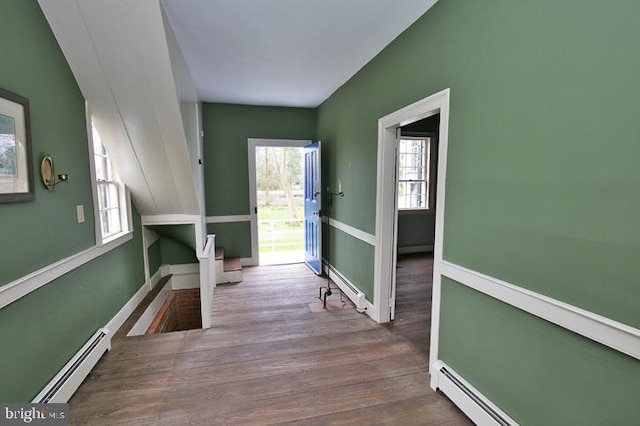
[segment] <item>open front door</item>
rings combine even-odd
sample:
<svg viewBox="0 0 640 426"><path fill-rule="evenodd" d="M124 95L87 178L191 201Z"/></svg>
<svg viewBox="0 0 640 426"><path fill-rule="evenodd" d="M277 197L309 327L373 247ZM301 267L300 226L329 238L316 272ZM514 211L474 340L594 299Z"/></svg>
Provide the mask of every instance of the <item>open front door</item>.
<svg viewBox="0 0 640 426"><path fill-rule="evenodd" d="M304 200L305 258L305 262L316 274L321 275L322 271L322 228L321 205L322 198L321 183L321 157L320 142L316 141L305 146L304 195Z"/></svg>

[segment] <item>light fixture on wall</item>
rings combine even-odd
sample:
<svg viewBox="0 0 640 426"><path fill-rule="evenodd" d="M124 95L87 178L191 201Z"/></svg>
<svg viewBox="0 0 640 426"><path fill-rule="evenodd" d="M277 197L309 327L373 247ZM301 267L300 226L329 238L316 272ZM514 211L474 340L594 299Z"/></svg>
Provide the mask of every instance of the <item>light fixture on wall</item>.
<svg viewBox="0 0 640 426"><path fill-rule="evenodd" d="M41 175L43 183L48 190L53 190L56 185L62 182L68 182L69 178L69 174L65 173L59 174L56 176L54 167L54 163L53 159L51 155L46 155L43 159L41 163Z"/></svg>

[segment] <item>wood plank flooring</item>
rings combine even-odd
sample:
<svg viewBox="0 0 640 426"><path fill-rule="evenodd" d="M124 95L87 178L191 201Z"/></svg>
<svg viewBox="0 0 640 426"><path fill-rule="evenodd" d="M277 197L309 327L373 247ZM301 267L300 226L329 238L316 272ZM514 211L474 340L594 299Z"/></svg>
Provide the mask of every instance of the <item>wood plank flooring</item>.
<svg viewBox="0 0 640 426"><path fill-rule="evenodd" d="M211 329L114 339L111 350L100 362L70 401L71 424L192 424L197 425L230 424L298 424L311 425L336 424L466 425L471 423L447 398L429 389L427 367L429 330L431 261L423 256L400 261L398 272L398 302L395 324L383 326L356 312L350 304L341 309L312 312L308 304L317 302L318 288L326 282L315 276L303 264L245 268L242 283L219 286L214 296ZM329 299L340 299L337 293Z"/></svg>

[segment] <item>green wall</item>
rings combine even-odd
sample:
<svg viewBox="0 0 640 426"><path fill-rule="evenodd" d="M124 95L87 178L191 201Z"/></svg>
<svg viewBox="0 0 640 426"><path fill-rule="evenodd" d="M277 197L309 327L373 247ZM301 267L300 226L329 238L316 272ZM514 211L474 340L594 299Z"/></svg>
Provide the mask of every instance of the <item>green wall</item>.
<svg viewBox="0 0 640 426"><path fill-rule="evenodd" d="M239 222L237 223L229 223L207 224L207 234L215 234L216 238L216 247L224 249L225 257L232 257L251 258L251 235L249 222Z"/></svg>
<svg viewBox="0 0 640 426"><path fill-rule="evenodd" d="M328 233L326 223L323 227L323 257L329 260L330 264L333 266L350 281L357 284L358 288L365 293L367 301L373 302L373 280L374 258L374 247L358 239L335 228L330 227Z"/></svg>
<svg viewBox="0 0 640 426"><path fill-rule="evenodd" d="M190 248L195 252L196 245L195 236L196 238L195 229L195 225L191 224L181 224L179 225L152 225L147 227L155 232L159 235L165 237L175 240Z"/></svg>
<svg viewBox="0 0 640 426"><path fill-rule="evenodd" d="M162 263L163 265L186 264L190 264L199 263L196 253L192 248L174 239L166 237L160 237L160 248Z"/></svg>
<svg viewBox="0 0 640 426"><path fill-rule="evenodd" d="M199 262L195 249L196 245L195 236L195 225L191 224L181 224L179 225L147 225L147 228L158 234L160 238L149 248L149 254L150 274L153 275L157 269L152 270L152 260L154 261L153 266L169 265L176 264L191 264ZM151 257L153 247L153 252L154 258Z"/></svg>
<svg viewBox="0 0 640 426"><path fill-rule="evenodd" d="M425 245L433 245L435 238L435 211L429 211L427 212L411 212L398 215L397 232L397 247L409 247Z"/></svg>
<svg viewBox="0 0 640 426"><path fill-rule="evenodd" d="M506 1L474 2L451 0L439 2L318 108L318 137L323 143L326 177L333 188L340 178L346 194L334 207L332 217L371 234L375 227L377 119L442 89L451 88L444 253L445 259L624 323L639 328L640 225L640 169L636 164L640 151L636 104L640 94L640 59L636 46L640 33L640 3L628 1L611 3L567 1L510 2ZM628 397L629 386L606 387L607 399L617 399L618 403L605 405L576 373L604 368L593 353L608 353L600 359L615 363L615 378L637 377L639 364L607 349L594 349L592 342L546 324L534 332L525 323L535 319L515 309L502 309L504 323L513 322L509 343L515 347L547 346L551 343L570 349L569 355L550 354L533 365L538 368L550 358L555 362L545 366L558 378L552 382L536 381L520 402L514 400L519 394L505 395L513 384L501 373L490 379L484 374L484 365L474 357L489 349L490 339L461 353L448 349L441 354L445 362L451 361L500 407L522 423L540 423L521 407L522 402L546 410L548 388L561 384L568 409L581 409L588 413L596 406L613 418L638 413ZM354 277L363 276L370 266L368 247L353 247L340 261L350 265ZM492 350L494 366L510 363L510 372L523 372L530 368L530 357L512 356L505 350ZM444 297L442 309L452 318L466 315L464 306L453 297ZM469 332L454 325L442 325L442 342L465 338ZM481 336L499 334L502 330L490 321ZM478 303L486 297L474 292L468 298ZM601 417L579 416L588 425ZM607 384L612 382L599 372L595 376ZM355 284L368 289L368 283L355 280Z"/></svg>
<svg viewBox="0 0 640 426"><path fill-rule="evenodd" d="M206 212L207 216L226 215L244 215L249 214L248 150L247 139L252 138L311 140L315 138L316 113L314 109L203 103L203 115Z"/></svg>
<svg viewBox="0 0 640 426"><path fill-rule="evenodd" d="M159 270L162 265L161 241L162 240L158 239L151 244L148 248L149 272L151 277Z"/></svg>
<svg viewBox="0 0 640 426"><path fill-rule="evenodd" d="M316 129L316 109L203 103L204 157L204 171L206 206L206 216L233 215L246 215L250 213L250 207L248 173L248 138L311 140L315 139ZM226 256L251 257L250 222L239 223L208 224L208 233L216 233L216 247L224 247Z"/></svg>
<svg viewBox="0 0 640 426"><path fill-rule="evenodd" d="M0 241L0 257L2 264L0 271L0 286L93 245L94 236L92 200L84 100L69 68L35 0L3 1L0 34L3 46L0 53L0 87L28 98L30 105L35 197L34 201L0 205ZM46 154L51 154L55 161L56 171L70 173L70 183L56 186L54 191L47 190L40 179L40 162ZM82 224L76 224L76 205L83 205L86 221Z"/></svg>
<svg viewBox="0 0 640 426"><path fill-rule="evenodd" d="M640 386L640 362L637 360L482 294L452 280L443 279L440 357L489 399L508 409L509 415L521 424L552 425L635 425L640 417L640 405L638 401Z"/></svg>
<svg viewBox="0 0 640 426"><path fill-rule="evenodd" d="M36 177L34 201L0 205L0 286L66 257L73 255L95 244L88 148L83 98L36 0L2 1L0 65L0 87L28 98L30 102L34 168ZM103 327L144 283L140 217L134 208L134 238L120 247L68 273L0 310L0 401L29 402L99 327ZM57 186L53 192L46 190L39 180L39 162L45 154L53 154L57 171L70 173L70 183ZM84 205L86 222L82 224L76 224L76 205Z"/></svg>
<svg viewBox="0 0 640 426"><path fill-rule="evenodd" d="M134 215L134 239L55 280L0 310L0 340L2 344L0 352L0 401L30 402L98 328L105 326L145 282L142 255L141 225L137 211Z"/></svg>

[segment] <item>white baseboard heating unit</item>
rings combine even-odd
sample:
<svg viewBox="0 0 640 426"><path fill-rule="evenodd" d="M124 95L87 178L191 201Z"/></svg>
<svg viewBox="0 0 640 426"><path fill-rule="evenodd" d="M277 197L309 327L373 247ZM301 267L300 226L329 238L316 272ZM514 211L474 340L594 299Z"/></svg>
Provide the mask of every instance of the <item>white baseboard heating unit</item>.
<svg viewBox="0 0 640 426"><path fill-rule="evenodd" d="M458 406L475 424L482 426L517 426L518 424L479 392L471 385L459 376L449 367L441 361L434 362L435 387L440 390L450 398L452 402Z"/></svg>
<svg viewBox="0 0 640 426"><path fill-rule="evenodd" d="M31 402L36 403L66 403L82 383L105 352L111 349L111 342L109 336L109 331L105 328L101 328L92 336L74 356Z"/></svg>
<svg viewBox="0 0 640 426"><path fill-rule="evenodd" d="M357 311L361 313L366 311L365 294L356 287L347 279L330 265L325 265L325 267L328 271L329 276L331 279L340 289L355 305Z"/></svg>

